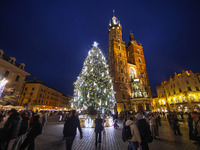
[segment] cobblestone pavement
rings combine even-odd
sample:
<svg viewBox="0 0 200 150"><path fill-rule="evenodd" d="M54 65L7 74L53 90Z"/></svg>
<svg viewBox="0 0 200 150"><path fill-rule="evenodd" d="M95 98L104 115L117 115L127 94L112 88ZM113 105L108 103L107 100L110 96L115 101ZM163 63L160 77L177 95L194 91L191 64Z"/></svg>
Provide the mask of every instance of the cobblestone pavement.
<svg viewBox="0 0 200 150"><path fill-rule="evenodd" d="M127 148L128 144L122 141L121 136L122 132L122 128L121 124L119 129L115 129L111 127L106 128L106 132L103 136L102 139L102 143L101 147L99 147L95 148L95 136L94 129L85 128L81 129L83 130L83 139L79 140L79 134L78 132L73 144L73 150L127 150ZM162 121L162 125L159 129L160 134L160 138L159 140L155 140L151 143L149 144L150 150L196 150L200 149L200 147L192 143L194 142L188 139L188 130L187 123L181 123L180 127L181 127L182 136L175 136L169 125L167 121ZM35 149L38 150L65 150L65 142L63 139L62 133L63 129L63 123L53 121L49 120L49 121L46 125L44 133L42 135L38 136L35 142L36 144Z"/></svg>

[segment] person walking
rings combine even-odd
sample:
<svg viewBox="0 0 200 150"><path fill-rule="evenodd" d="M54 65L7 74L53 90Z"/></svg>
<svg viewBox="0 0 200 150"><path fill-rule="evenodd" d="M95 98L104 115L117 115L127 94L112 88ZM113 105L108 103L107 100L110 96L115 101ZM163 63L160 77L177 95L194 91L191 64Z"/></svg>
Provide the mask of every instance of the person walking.
<svg viewBox="0 0 200 150"><path fill-rule="evenodd" d="M178 120L177 116L173 113L172 112L171 118L170 118L173 130L175 135L177 135L177 133L180 135L182 135L180 131Z"/></svg>
<svg viewBox="0 0 200 150"><path fill-rule="evenodd" d="M188 120L189 134L189 139L192 140L193 138L193 119L190 112L189 114L188 112L188 119L186 120Z"/></svg>
<svg viewBox="0 0 200 150"><path fill-rule="evenodd" d="M118 122L116 118L114 121L114 128L117 129L119 128L119 126L117 122Z"/></svg>
<svg viewBox="0 0 200 150"><path fill-rule="evenodd" d="M73 142L75 138L76 134L76 133L77 127L80 133L80 138L81 140L83 136L82 134L82 130L80 126L80 120L75 116L76 112L76 110L72 110L72 111L69 116L69 117L70 118L65 121L63 133L66 140L66 150L71 150L72 148Z"/></svg>
<svg viewBox="0 0 200 150"><path fill-rule="evenodd" d="M22 144L20 148L20 150L22 150L26 149L27 145L28 146L28 150L34 150L35 142L36 137L42 133L42 125L39 120L40 116L38 115L34 115L33 118L33 123L28 133L26 138Z"/></svg>
<svg viewBox="0 0 200 150"><path fill-rule="evenodd" d="M133 117L130 117L130 119L126 121L125 125L128 126L130 126L130 129L132 137L128 142L129 142L128 149L129 150L137 150L142 141L141 138L139 131L134 121Z"/></svg>
<svg viewBox="0 0 200 150"><path fill-rule="evenodd" d="M148 143L152 142L153 139L151 135L150 127L146 120L144 115L143 114L144 110L143 112L143 108L142 104L138 104L138 113L135 115L137 123L138 129L139 130L142 142L141 144L142 148L142 150L149 150L149 148Z"/></svg>
<svg viewBox="0 0 200 150"><path fill-rule="evenodd" d="M46 124L47 120L47 117L46 112L43 111L42 114L42 122L41 120L42 126L42 130L44 133L44 128Z"/></svg>
<svg viewBox="0 0 200 150"><path fill-rule="evenodd" d="M98 142L100 147L101 145L101 137L103 129L103 120L100 116L100 115L99 113L95 121L96 126L95 124L96 141L95 144L96 148L97 146ZM99 136L99 141L98 139Z"/></svg>
<svg viewBox="0 0 200 150"><path fill-rule="evenodd" d="M0 128L0 150L7 150L8 148L8 147L10 140L15 138L19 135L18 134L20 127L21 122L20 120L20 116L18 112L14 109L11 109L8 113L9 117L4 125L4 127L2 128Z"/></svg>
<svg viewBox="0 0 200 150"><path fill-rule="evenodd" d="M149 122L151 133L154 138L155 139L159 139L158 131L158 127L156 123L156 116L153 114L151 114L148 120L149 120Z"/></svg>

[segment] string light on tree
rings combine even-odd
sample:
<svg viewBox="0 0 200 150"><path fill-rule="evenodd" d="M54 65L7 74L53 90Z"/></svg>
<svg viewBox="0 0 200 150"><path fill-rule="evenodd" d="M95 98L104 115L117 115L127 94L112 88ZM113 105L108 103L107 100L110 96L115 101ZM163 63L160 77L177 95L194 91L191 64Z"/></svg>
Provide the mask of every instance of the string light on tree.
<svg viewBox="0 0 200 150"><path fill-rule="evenodd" d="M112 80L109 74L109 70L105 57L102 52L98 47L99 44L95 41L92 48L88 53L88 54L87 58L86 58L81 72L77 78L76 82L74 84L74 97L72 102L74 107L77 109L81 109L82 110L86 108L88 109L91 108L96 110L105 111L110 111L114 108L116 101L114 95L115 93L113 89L113 85Z"/></svg>

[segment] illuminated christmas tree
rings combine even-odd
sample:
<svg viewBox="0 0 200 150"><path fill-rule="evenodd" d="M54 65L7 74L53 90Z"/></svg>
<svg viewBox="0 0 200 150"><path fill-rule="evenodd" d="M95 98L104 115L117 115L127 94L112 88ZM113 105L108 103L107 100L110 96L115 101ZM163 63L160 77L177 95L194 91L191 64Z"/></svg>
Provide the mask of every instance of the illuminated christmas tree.
<svg viewBox="0 0 200 150"><path fill-rule="evenodd" d="M114 93L113 87L112 80L109 74L108 64L107 66L106 60L102 52L98 47L98 43L94 42L93 47L88 53L88 55L86 59L85 60L84 65L81 72L77 78L76 82L74 84L74 96L72 104L74 108L82 110L98 110L104 113L104 111L109 111L113 109L116 101L114 96L115 92Z"/></svg>

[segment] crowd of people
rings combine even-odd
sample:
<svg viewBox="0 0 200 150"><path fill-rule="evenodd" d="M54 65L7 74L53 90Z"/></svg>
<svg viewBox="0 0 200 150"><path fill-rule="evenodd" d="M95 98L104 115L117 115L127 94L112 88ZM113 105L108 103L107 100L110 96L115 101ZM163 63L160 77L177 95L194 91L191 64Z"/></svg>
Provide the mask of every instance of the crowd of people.
<svg viewBox="0 0 200 150"><path fill-rule="evenodd" d="M128 112L124 112L116 113L114 117L116 121L116 116L119 116L119 120L123 120L123 126L122 137L123 141L129 141L128 150L138 150L136 149L140 148L143 150L149 150L148 143L150 143L155 139L160 139L159 134L159 128L161 125L161 119L162 117L165 121L167 117L167 119L172 130L174 134L174 135L178 135L181 136L182 134L180 130L180 122L184 122L184 113L182 112L177 113L175 112L171 112L167 113L163 112L152 112L154 113L145 112L141 109L136 113L131 114ZM188 120L189 134L189 138L190 140L194 140L194 144L200 144L200 115L198 112L194 111L191 113L186 113ZM131 136L126 132L130 129L131 135Z"/></svg>
<svg viewBox="0 0 200 150"><path fill-rule="evenodd" d="M14 139L14 142L11 149L14 150L23 150L27 148L28 146L28 150L34 150L34 142L37 136L41 134L44 129L45 125L47 121L47 116L45 112L42 112L41 117L41 122L40 119L40 115L36 112L31 112L31 111L27 109L28 110L17 111L16 109L13 109L9 110L1 110L0 113L0 123L2 123L5 119L5 122L2 128L0 128L0 150L7 150L9 146L10 141Z"/></svg>
<svg viewBox="0 0 200 150"><path fill-rule="evenodd" d="M145 150L149 150L148 144L152 142L154 138L156 140L160 139L159 132L159 128L161 125L161 117L164 121L167 119L171 128L175 135L182 135L180 128L180 121L184 122L184 116L182 112L178 113L174 112L164 113L166 112L144 112L143 109L138 106L138 113L131 113L127 111L118 113L117 111L113 116L113 125L115 129L119 129L118 121L122 123L122 140L128 143L128 150L138 150L138 148ZM27 148L27 146L29 150L34 150L34 142L37 136L44 132L44 128L47 121L47 116L46 112L42 112L39 116L39 112L32 112L29 110L18 111L14 109L7 111L4 110L0 111L0 124L6 118L4 125L0 130L0 150L7 150L11 140L14 140L12 147L12 150L23 150ZM59 117L59 121L64 121L63 138L66 142L66 149L71 150L72 148L73 142L76 136L77 128L79 131L81 140L83 138L83 134L80 123L79 114L74 110L67 113L66 112L58 113ZM198 112L187 113L188 117L187 118L189 130L189 139L195 141L194 144L200 144L200 117ZM98 114L94 122L95 126L94 133L95 131L95 146L101 147L102 139L102 132L106 132L105 131L104 125L106 121L106 116L112 114ZM177 116L180 115L180 117Z"/></svg>

